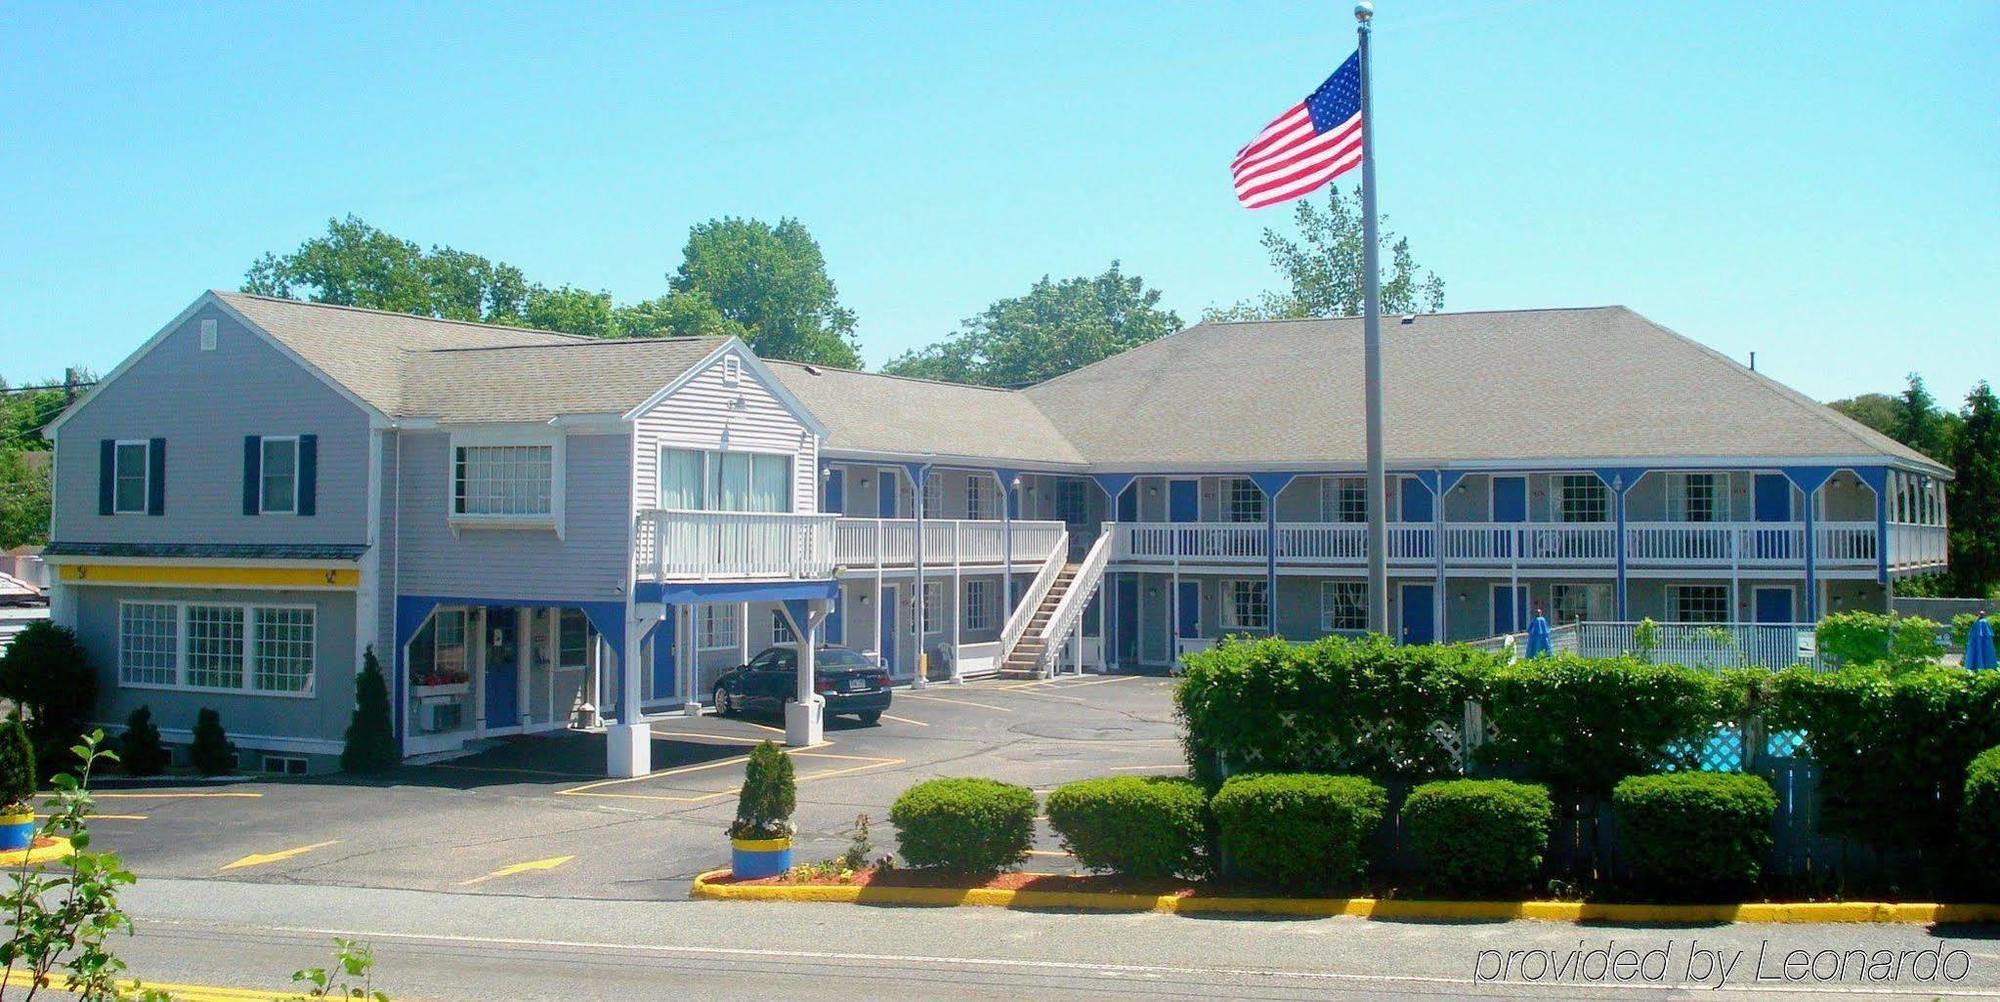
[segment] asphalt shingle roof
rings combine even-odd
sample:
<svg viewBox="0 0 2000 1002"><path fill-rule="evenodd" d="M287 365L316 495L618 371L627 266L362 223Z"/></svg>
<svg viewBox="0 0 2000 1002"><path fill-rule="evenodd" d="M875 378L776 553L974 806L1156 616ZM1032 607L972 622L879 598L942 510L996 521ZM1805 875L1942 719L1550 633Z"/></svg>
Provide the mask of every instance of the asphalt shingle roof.
<svg viewBox="0 0 2000 1002"><path fill-rule="evenodd" d="M269 559L276 560L344 561L357 560L369 548L367 544L260 544L234 543L120 543L53 541L43 551L46 556L154 558Z"/></svg>
<svg viewBox="0 0 2000 1002"><path fill-rule="evenodd" d="M916 456L925 454L1058 464L1083 465L1085 459L1026 394L1013 391L781 362L770 363L780 382L828 427L827 449Z"/></svg>
<svg viewBox="0 0 2000 1002"><path fill-rule="evenodd" d="M401 414L458 422L546 420L556 415L624 413L636 407L713 352L726 337L681 337L656 339L591 340L558 344L489 348L463 348L404 353Z"/></svg>

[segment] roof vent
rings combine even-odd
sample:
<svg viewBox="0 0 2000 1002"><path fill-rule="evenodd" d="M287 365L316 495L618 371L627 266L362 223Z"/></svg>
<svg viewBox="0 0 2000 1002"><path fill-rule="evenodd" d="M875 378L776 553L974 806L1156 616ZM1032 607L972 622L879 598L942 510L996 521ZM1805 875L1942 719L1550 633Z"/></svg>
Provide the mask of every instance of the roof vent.
<svg viewBox="0 0 2000 1002"><path fill-rule="evenodd" d="M807 373L817 376L822 374L820 368L811 364L802 365Z"/></svg>
<svg viewBox="0 0 2000 1002"><path fill-rule="evenodd" d="M200 323L199 334L199 347L201 351L215 351L217 346L217 320L204 318Z"/></svg>
<svg viewBox="0 0 2000 1002"><path fill-rule="evenodd" d="M1414 323L1415 318L1415 314L1404 314L1401 319L1401 323L1405 325L1409 325Z"/></svg>

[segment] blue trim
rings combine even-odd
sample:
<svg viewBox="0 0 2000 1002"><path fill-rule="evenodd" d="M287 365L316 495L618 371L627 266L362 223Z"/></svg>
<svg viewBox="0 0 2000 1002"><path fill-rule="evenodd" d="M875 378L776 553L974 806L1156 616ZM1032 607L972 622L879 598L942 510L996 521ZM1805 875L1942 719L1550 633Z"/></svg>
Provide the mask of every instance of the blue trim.
<svg viewBox="0 0 2000 1002"><path fill-rule="evenodd" d="M1805 605L1808 622L1817 622L1819 617L1817 562L1815 494L1841 468L1829 466L1782 467L1782 471L1804 494ZM1881 540L1877 548L1887 543Z"/></svg>
<svg viewBox="0 0 2000 1002"><path fill-rule="evenodd" d="M1615 519L1616 589L1615 601L1617 618L1621 621L1629 621L1628 583L1627 494L1639 480L1651 471L1645 468L1631 467L1604 467L1591 470L1610 489L1613 496Z"/></svg>
<svg viewBox="0 0 2000 1002"><path fill-rule="evenodd" d="M1440 471L1439 475L1440 481L1439 491L1440 495L1453 489L1468 473L1461 471Z"/></svg>
<svg viewBox="0 0 2000 1002"><path fill-rule="evenodd" d="M1887 551L1889 540L1887 529L1887 518L1889 507L1887 480L1889 470L1885 467L1869 467L1856 470L1857 475L1874 491L1876 498L1876 516L1878 563L1878 581L1885 584L1889 581Z"/></svg>
<svg viewBox="0 0 2000 1002"><path fill-rule="evenodd" d="M1268 500L1274 505L1277 497L1291 482L1301 475L1297 473L1266 473L1249 473L1248 478L1266 494Z"/></svg>
<svg viewBox="0 0 2000 1002"><path fill-rule="evenodd" d="M1117 500L1132 483L1136 478L1136 474L1094 474L1090 476L1105 493L1114 507Z"/></svg>
<svg viewBox="0 0 2000 1002"><path fill-rule="evenodd" d="M440 605L476 607L576 608L583 612L610 647L622 670L628 665L624 652L624 626L626 610L623 602L593 602L569 600L504 599L450 596L400 595L396 599L395 648L390 663L394 666L388 685L392 694L396 736L399 744L406 735L405 711L407 700L408 665L406 659L407 645L428 621L433 611Z"/></svg>
<svg viewBox="0 0 2000 1002"><path fill-rule="evenodd" d="M1276 512L1278 496L1300 474L1292 473L1252 473L1249 477L1265 495L1266 523L1266 569L1268 626L1272 637L1280 636L1277 619L1278 599Z"/></svg>
<svg viewBox="0 0 2000 1002"><path fill-rule="evenodd" d="M634 600L641 603L662 603L670 605L685 605L732 602L781 601L791 599L830 598L838 592L838 581L831 579L819 580L776 582L697 582L675 583L641 582L635 589Z"/></svg>

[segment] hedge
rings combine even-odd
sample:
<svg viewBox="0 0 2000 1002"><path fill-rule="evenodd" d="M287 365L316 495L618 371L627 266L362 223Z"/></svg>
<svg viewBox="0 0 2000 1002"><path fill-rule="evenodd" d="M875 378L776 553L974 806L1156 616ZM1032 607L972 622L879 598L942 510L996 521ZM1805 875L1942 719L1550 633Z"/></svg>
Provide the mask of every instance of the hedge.
<svg viewBox="0 0 2000 1002"><path fill-rule="evenodd" d="M1427 779L1456 774L1454 756L1430 734L1435 721L1459 722L1466 699L1477 694L1483 677L1504 663L1500 655L1462 646L1396 646L1377 636L1355 640L1329 638L1305 645L1274 639L1227 642L1185 658L1185 677L1174 692L1192 776L1212 791L1222 783L1222 761L1235 770L1342 773Z"/></svg>
<svg viewBox="0 0 2000 1002"><path fill-rule="evenodd" d="M1714 674L1671 665L1650 665L1629 657L1594 659L1562 655L1519 661L1492 674L1486 685L1485 711L1496 735L1480 748L1481 761L1488 766L1551 783L1572 794L1603 795L1623 776L1652 772L1664 766L1691 768L1718 721L1735 719L1743 713L1751 682L1745 673Z"/></svg>
<svg viewBox="0 0 2000 1002"><path fill-rule="evenodd" d="M1828 615L1815 628L1815 641L1821 655L1843 668L1885 664L1898 670L1922 667L1935 662L1944 651L1937 638L1942 626L1926 618L1864 611L1853 611Z"/></svg>
<svg viewBox="0 0 2000 1002"><path fill-rule="evenodd" d="M1207 797L1197 784L1181 778L1125 776L1082 780L1057 787L1047 798L1047 816L1065 848L1083 866L1137 877L1202 876L1206 870L1204 850L1207 839Z"/></svg>
<svg viewBox="0 0 2000 1002"><path fill-rule="evenodd" d="M1555 808L1546 787L1503 780L1448 780L1419 785L1406 798L1400 813L1405 841L1421 860L1426 881L1437 891L1454 894L1515 896L1528 887L1540 870Z"/></svg>
<svg viewBox="0 0 2000 1002"><path fill-rule="evenodd" d="M1978 865L1966 867L1968 872L1984 872L1983 889L2000 885L2000 877L1993 876L1993 861L2000 852L2000 746L1983 751L1969 764L1963 789L1962 804L1959 820L1964 861Z"/></svg>
<svg viewBox="0 0 2000 1002"><path fill-rule="evenodd" d="M1957 816L1970 762L1982 751L2000 743L2000 672L1970 672L1958 668L1936 667L1898 672L1873 667L1818 674L1802 667L1777 674L1768 682L1761 709L1768 731L1804 731L1811 756L1819 766L1824 822L1829 830L1886 849L1934 847L1949 844L1958 832Z"/></svg>
<svg viewBox="0 0 2000 1002"><path fill-rule="evenodd" d="M1324 890L1346 886L1362 874L1368 861L1368 841L1386 813L1387 799L1384 788L1360 777L1293 773L1285 774L1246 774L1229 778L1210 802L1226 867L1246 877L1280 887Z"/></svg>
<svg viewBox="0 0 2000 1002"><path fill-rule="evenodd" d="M1638 882L1674 897L1748 888L1758 879L1763 858L1772 845L1771 825L1778 801L1768 782L1756 775L1700 772L1628 777L1614 787L1612 799L1628 861Z"/></svg>
<svg viewBox="0 0 2000 1002"><path fill-rule="evenodd" d="M922 782L906 790L892 805L889 818L896 828L900 854L908 864L960 873L989 873L1014 867L1026 859L1033 837L1036 800L1030 788L982 778L948 778Z"/></svg>

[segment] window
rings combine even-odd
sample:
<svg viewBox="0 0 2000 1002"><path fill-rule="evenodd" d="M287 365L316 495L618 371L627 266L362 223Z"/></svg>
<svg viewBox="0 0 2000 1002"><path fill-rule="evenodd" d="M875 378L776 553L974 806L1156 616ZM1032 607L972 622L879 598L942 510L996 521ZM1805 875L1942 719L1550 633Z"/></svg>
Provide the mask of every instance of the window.
<svg viewBox="0 0 2000 1002"><path fill-rule="evenodd" d="M1229 522L1259 522L1264 520L1264 494L1255 482L1247 478L1235 478L1227 481L1226 506Z"/></svg>
<svg viewBox="0 0 2000 1002"><path fill-rule="evenodd" d="M179 637L178 622L178 607L172 604L150 603L125 603L120 605L120 640L119 675L121 683L143 685L172 685L177 682Z"/></svg>
<svg viewBox="0 0 2000 1002"><path fill-rule="evenodd" d="M661 451L659 494L660 507L671 510L703 511L787 512L793 510L790 455L674 449L670 448Z"/></svg>
<svg viewBox="0 0 2000 1002"><path fill-rule="evenodd" d="M1728 520L1728 495L1727 482L1723 475L1708 473L1675 474L1668 479L1668 505L1671 519L1688 522L1716 522Z"/></svg>
<svg viewBox="0 0 2000 1002"><path fill-rule="evenodd" d="M1263 580L1233 580L1224 582L1222 618L1225 629L1254 630L1264 630L1269 628L1269 611L1267 582Z"/></svg>
<svg viewBox="0 0 2000 1002"><path fill-rule="evenodd" d="M1588 621L1608 621L1611 617L1611 587L1607 584L1556 584L1551 586L1551 612L1557 625Z"/></svg>
<svg viewBox="0 0 2000 1002"><path fill-rule="evenodd" d="M944 500L944 485L942 476L934 471L925 476L923 498L923 514L926 519L945 517Z"/></svg>
<svg viewBox="0 0 2000 1002"><path fill-rule="evenodd" d="M296 513L298 498L298 466L299 440L295 437L266 437L261 440L260 477L260 511L267 513Z"/></svg>
<svg viewBox="0 0 2000 1002"><path fill-rule="evenodd" d="M550 445L483 445L456 447L454 457L454 490L452 514L461 516L518 517L548 516L553 514L554 447Z"/></svg>
<svg viewBox="0 0 2000 1002"><path fill-rule="evenodd" d="M936 635L942 632L944 597L945 599L944 582L927 582L924 587L923 598L923 612L924 634L929 635Z"/></svg>
<svg viewBox="0 0 2000 1002"><path fill-rule="evenodd" d="M1321 626L1323 631L1358 631L1367 629L1367 582L1327 580L1321 584Z"/></svg>
<svg viewBox="0 0 2000 1002"><path fill-rule="evenodd" d="M1558 493L1560 506L1558 521L1569 523L1578 522L1604 522L1610 520L1610 511L1608 489L1603 481L1591 474L1563 475L1559 478Z"/></svg>
<svg viewBox="0 0 2000 1002"><path fill-rule="evenodd" d="M738 606L733 604L710 604L697 607L696 613L698 646L704 650L728 649L737 647L739 643L739 631Z"/></svg>
<svg viewBox="0 0 2000 1002"><path fill-rule="evenodd" d="M1694 623L1727 623L1730 618L1728 587L1719 585L1683 585L1670 588L1668 598L1668 612L1673 622Z"/></svg>
<svg viewBox="0 0 2000 1002"><path fill-rule="evenodd" d="M772 645L791 644L797 644L797 636L793 630L790 622L782 610L774 609L772 613L771 640Z"/></svg>
<svg viewBox="0 0 2000 1002"><path fill-rule="evenodd" d="M274 692L303 692L310 686L313 675L315 618L313 609L296 607L258 609L255 618L254 687L260 690Z"/></svg>
<svg viewBox="0 0 2000 1002"><path fill-rule="evenodd" d="M1364 478L1323 478L1321 482L1320 518L1324 522L1359 523L1367 521L1366 482Z"/></svg>
<svg viewBox="0 0 2000 1002"><path fill-rule="evenodd" d="M199 325L199 349L204 352L217 350L217 321L213 319L202 319Z"/></svg>
<svg viewBox="0 0 2000 1002"><path fill-rule="evenodd" d="M993 629L993 600L995 592L994 583L986 580L971 580L965 582L963 621L964 629L969 632L981 632Z"/></svg>
<svg viewBox="0 0 2000 1002"><path fill-rule="evenodd" d="M560 612L558 643L558 666L565 668L578 668L586 666L592 638L592 629L588 617L579 609L565 609Z"/></svg>
<svg viewBox="0 0 2000 1002"><path fill-rule="evenodd" d="M122 441L115 444L114 495L113 513L118 514L146 514L149 495L149 443L142 441Z"/></svg>
<svg viewBox="0 0 2000 1002"><path fill-rule="evenodd" d="M733 386L740 384L742 376L742 359L734 354L723 357L721 365L722 380L724 384Z"/></svg>
<svg viewBox="0 0 2000 1002"><path fill-rule="evenodd" d="M196 688L241 689L244 681L244 636L245 616L243 607L227 606L191 605L186 609L187 639L185 657L185 685Z"/></svg>
<svg viewBox="0 0 2000 1002"><path fill-rule="evenodd" d="M974 474L968 476L966 482L966 518L973 520L987 519L986 496L988 481L983 475Z"/></svg>

